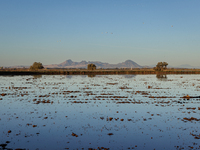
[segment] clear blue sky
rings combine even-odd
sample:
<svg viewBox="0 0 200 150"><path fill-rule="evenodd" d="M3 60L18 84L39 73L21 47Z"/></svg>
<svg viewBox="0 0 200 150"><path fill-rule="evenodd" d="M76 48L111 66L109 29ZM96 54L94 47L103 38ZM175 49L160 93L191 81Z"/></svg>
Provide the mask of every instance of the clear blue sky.
<svg viewBox="0 0 200 150"><path fill-rule="evenodd" d="M87 61L99 61L111 63L117 63L130 59L141 65L150 65L155 64L159 61L166 61L173 66L184 64L189 64L195 66L200 66L200 0L0 0L0 66L25 65L31 65L34 61L41 62L45 65L50 64L57 64L69 59L76 61L86 60Z"/></svg>

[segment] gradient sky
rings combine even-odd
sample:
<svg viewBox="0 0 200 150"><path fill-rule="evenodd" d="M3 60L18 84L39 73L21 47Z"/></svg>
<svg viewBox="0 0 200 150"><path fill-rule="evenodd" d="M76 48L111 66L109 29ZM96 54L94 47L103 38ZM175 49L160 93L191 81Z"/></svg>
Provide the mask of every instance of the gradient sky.
<svg viewBox="0 0 200 150"><path fill-rule="evenodd" d="M123 62L128 59L132 60L141 65L150 65L155 64L159 61L166 61L173 66L184 64L189 64L195 66L200 66L200 0L0 0L0 66L30 65L34 62L41 62L45 65L52 64L57 64L69 59L76 61L99 61L111 63L116 63Z"/></svg>

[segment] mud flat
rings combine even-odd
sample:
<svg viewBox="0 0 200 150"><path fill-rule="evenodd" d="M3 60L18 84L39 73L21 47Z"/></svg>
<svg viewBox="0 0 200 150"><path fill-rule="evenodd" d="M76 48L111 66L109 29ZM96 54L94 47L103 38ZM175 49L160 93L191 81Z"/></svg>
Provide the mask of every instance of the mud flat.
<svg viewBox="0 0 200 150"><path fill-rule="evenodd" d="M13 76L0 76L0 149L105 149L182 149L200 149L200 88L200 75L182 75L169 75L165 76L147 75L98 75L94 76L82 75L35 75Z"/></svg>

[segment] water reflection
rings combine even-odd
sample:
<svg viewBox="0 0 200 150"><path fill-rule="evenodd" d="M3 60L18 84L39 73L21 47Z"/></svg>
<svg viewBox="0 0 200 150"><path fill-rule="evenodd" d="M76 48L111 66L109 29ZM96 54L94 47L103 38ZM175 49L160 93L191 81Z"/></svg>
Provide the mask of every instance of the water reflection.
<svg viewBox="0 0 200 150"><path fill-rule="evenodd" d="M91 78L85 75L81 76L44 75L38 80L31 77L33 76L17 76L11 77L0 76L0 134L0 149L15 149L19 148L24 149L98 149L103 149L107 148L114 149L175 149L181 146L186 150L191 145L194 149L199 148L199 144L193 144L199 142L199 122L200 108L198 107L200 103L199 99L192 99L185 101L182 97L187 95L198 96L200 89L200 75L168 75L168 80L165 82L159 79L166 79L166 76L145 75L99 75ZM133 80L128 78L134 78Z"/></svg>
<svg viewBox="0 0 200 150"><path fill-rule="evenodd" d="M78 77L83 78L89 77L86 75L65 75L65 78L70 79Z"/></svg>
<svg viewBox="0 0 200 150"><path fill-rule="evenodd" d="M161 81L167 81L167 75L165 74L156 74L156 78Z"/></svg>
<svg viewBox="0 0 200 150"><path fill-rule="evenodd" d="M135 75L122 75L122 77L127 78L135 78L137 76Z"/></svg>
<svg viewBox="0 0 200 150"><path fill-rule="evenodd" d="M75 76L71 75L66 75L65 77L68 79L71 79Z"/></svg>
<svg viewBox="0 0 200 150"><path fill-rule="evenodd" d="M34 79L37 79L42 78L42 75L32 75Z"/></svg>
<svg viewBox="0 0 200 150"><path fill-rule="evenodd" d="M89 79L90 78L96 77L96 75L88 75Z"/></svg>

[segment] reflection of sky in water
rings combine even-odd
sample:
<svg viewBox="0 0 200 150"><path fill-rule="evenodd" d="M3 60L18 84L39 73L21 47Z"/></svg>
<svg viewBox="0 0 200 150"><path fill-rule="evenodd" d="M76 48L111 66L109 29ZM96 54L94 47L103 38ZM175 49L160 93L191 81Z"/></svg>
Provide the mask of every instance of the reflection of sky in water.
<svg viewBox="0 0 200 150"><path fill-rule="evenodd" d="M0 124L0 144L4 144L7 140L11 142L7 144L7 148L52 149L62 149L66 148L73 149L105 147L113 149L125 149L129 148L142 149L175 149L175 146L181 146L188 149L188 146L199 147L193 143L199 143L199 139L195 139L190 133L195 135L199 135L199 121L181 121L185 117L195 117L199 119L200 110L198 110L199 103L199 99L194 99L186 100L179 98L186 95L199 96L200 84L200 75L167 75L167 80L160 80L154 75L108 75L102 76L98 75L94 77L82 76L44 76L40 77L26 76L0 77L0 94L6 93L6 96L0 96ZM44 103L34 104L34 99L49 100L54 103ZM151 96L158 97L165 96L169 98L148 98ZM113 117L112 121L106 121L108 117ZM71 136L72 132L76 133L78 137ZM197 109L185 109L190 107L194 107ZM50 97L39 97L45 95ZM84 103L73 103L75 101ZM32 125L37 125L37 127L32 127ZM8 134L8 130L13 131ZM106 134L114 133L110 136ZM119 99L115 96L121 96ZM73 93L68 92L73 90Z"/></svg>

